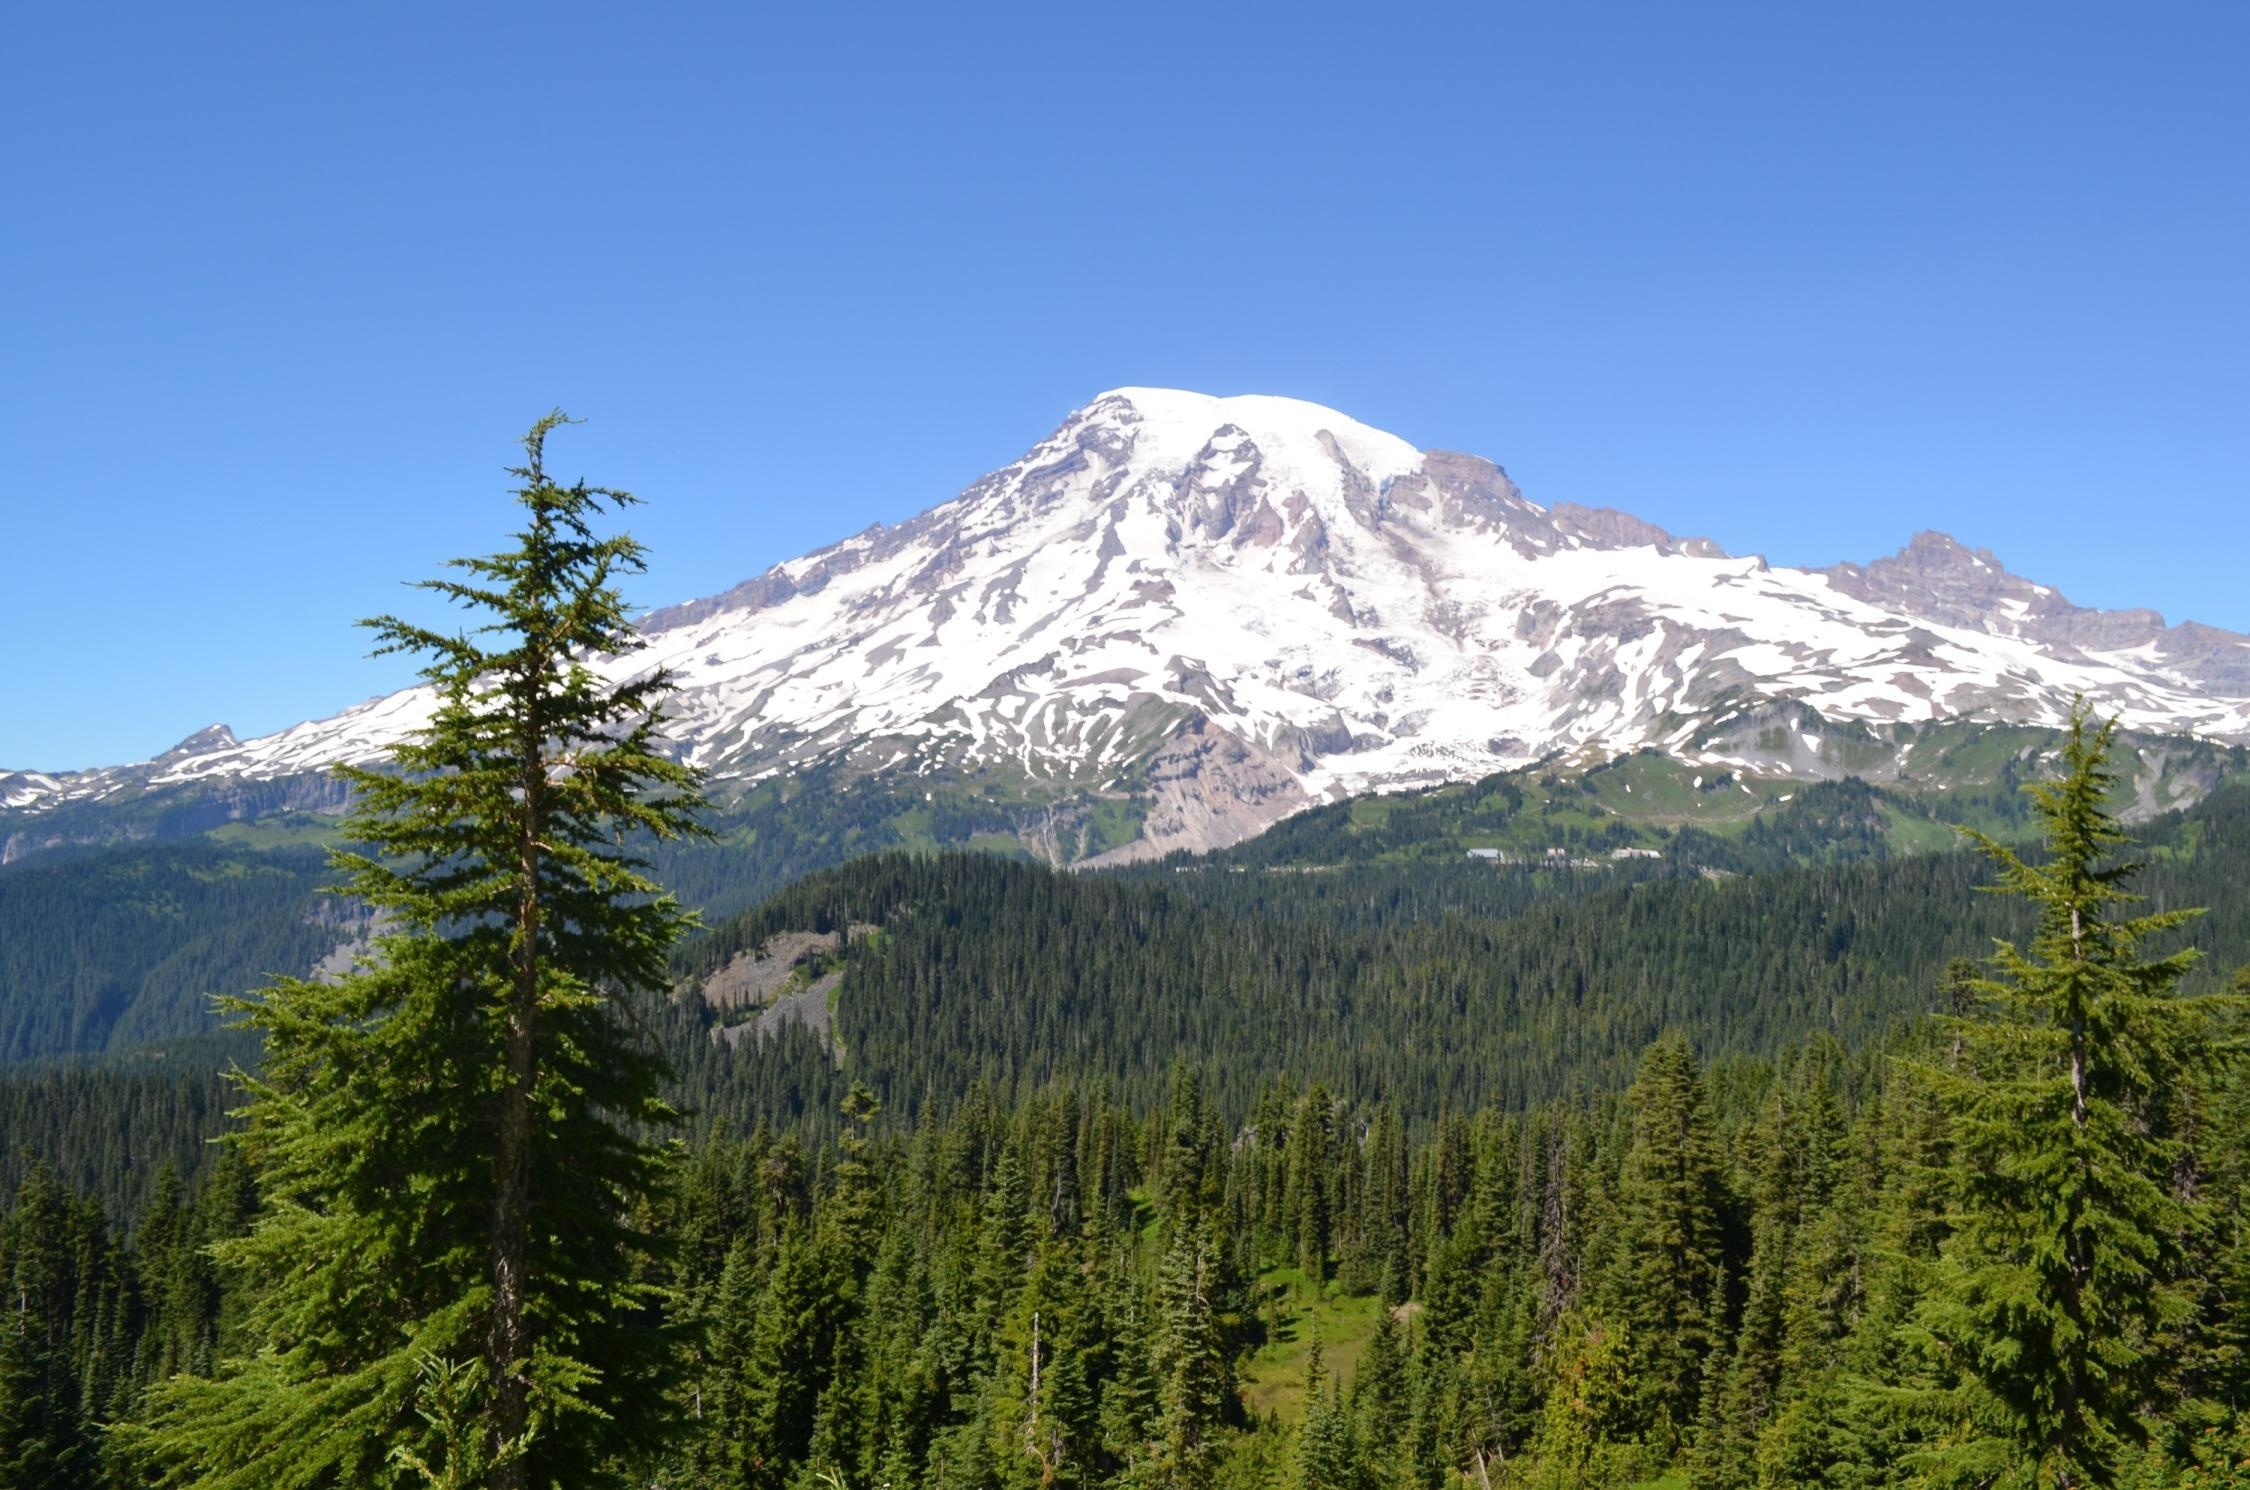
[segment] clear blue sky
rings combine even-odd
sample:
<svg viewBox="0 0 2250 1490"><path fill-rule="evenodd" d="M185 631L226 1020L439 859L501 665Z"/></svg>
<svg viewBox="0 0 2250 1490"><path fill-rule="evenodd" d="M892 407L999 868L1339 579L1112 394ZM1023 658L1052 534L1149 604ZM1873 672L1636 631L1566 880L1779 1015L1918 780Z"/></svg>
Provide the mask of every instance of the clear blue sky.
<svg viewBox="0 0 2250 1490"><path fill-rule="evenodd" d="M1608 504L1787 563L1871 558L1939 526L2078 598L2250 630L2250 88L2250 5L1767 5L1159 6L22 5L0 29L0 525L9 623L0 766L66 768L147 756L212 719L250 734L330 711L404 680L349 627L445 556L498 544L510 438L556 403L593 421L558 447L561 466L648 496L634 527L656 550L640 603L703 595L876 519L905 518L1014 456L1097 390L1132 383L1305 396L1429 445L1495 457L1539 500Z"/></svg>

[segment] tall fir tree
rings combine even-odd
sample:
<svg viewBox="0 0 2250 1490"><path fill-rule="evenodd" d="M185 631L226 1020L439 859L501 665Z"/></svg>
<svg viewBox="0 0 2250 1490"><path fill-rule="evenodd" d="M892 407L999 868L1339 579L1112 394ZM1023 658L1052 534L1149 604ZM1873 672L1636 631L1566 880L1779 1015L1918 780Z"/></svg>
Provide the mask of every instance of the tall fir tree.
<svg viewBox="0 0 2250 1490"><path fill-rule="evenodd" d="M727 1482L751 1490L779 1490L810 1457L822 1391L828 1386L852 1303L847 1269L830 1244L834 1234L793 1223L785 1232L771 1266L766 1288L750 1317L739 1379L730 1384L741 1413L731 1433L738 1458L738 1474Z"/></svg>
<svg viewBox="0 0 2250 1490"><path fill-rule="evenodd" d="M1978 842L2000 871L1999 890L2031 902L2039 917L2028 948L2004 941L1973 988L1976 1010L1947 1023L1958 1054L1928 1072L1952 1116L1956 1159L1956 1221L1919 1320L1947 1363L1966 1379L1964 1424L1931 1455L1931 1469L1987 1483L2071 1489L2115 1484L2124 1452L2142 1437L2142 1416L2160 1366L2157 1338L2193 1306L2182 1285L2187 1238L2203 1223L2203 1201L2178 1183L2186 1147L2165 1119L2175 1094L2213 1066L2219 999L2183 999L2177 991L2196 954L2144 955L2145 944L2197 914L2183 910L2126 915L2136 864L2115 857L2125 836L2108 805L2116 777L2108 763L2116 724L2096 725L2081 701L2061 745L2061 777L2032 789L2048 852L2035 862L1984 836Z"/></svg>
<svg viewBox="0 0 2250 1490"><path fill-rule="evenodd" d="M1610 1316L1628 1322L1646 1429L1660 1442L1675 1443L1696 1420L1707 1354L1716 1346L1721 1322L1713 1316L1724 1261L1721 1212L1723 1192L1712 1122L1700 1073L1686 1039L1673 1033L1652 1044L1642 1061L1629 1097L1631 1135L1617 1188L1617 1261L1602 1288Z"/></svg>
<svg viewBox="0 0 2250 1490"><path fill-rule="evenodd" d="M1285 1209L1294 1232L1295 1258L1308 1283L1317 1291L1324 1283L1331 1230L1331 1213L1328 1186L1334 1107L1325 1089L1316 1083L1309 1089L1295 1111L1288 1138Z"/></svg>
<svg viewBox="0 0 2250 1490"><path fill-rule="evenodd" d="M356 798L339 888L372 908L389 928L370 958L337 982L287 980L226 1004L266 1040L262 1072L239 1078L248 1098L243 1144L264 1182L268 1206L247 1236L217 1249L225 1265L260 1288L245 1323L247 1349L206 1378L181 1378L159 1392L150 1429L133 1443L169 1482L265 1489L393 1483L421 1461L435 1477L505 1489L594 1481L657 1428L673 1351L643 1280L652 1243L636 1221L659 1191L666 1153L643 1136L674 1119L659 1090L666 1072L631 1010L632 998L665 985L668 953L691 919L649 878L631 843L693 833L697 774L658 746L669 672L650 668L615 683L595 666L639 646L615 581L644 568L640 543L594 532L594 520L635 500L624 492L550 478L543 457L560 412L533 425L514 476L525 523L506 552L450 562L461 576L422 582L479 623L452 635L390 615L370 621L379 651L420 654L432 713L381 769L341 769ZM422 1399L443 1383L442 1414Z"/></svg>
<svg viewBox="0 0 2250 1490"><path fill-rule="evenodd" d="M1151 1452L1134 1484L1154 1490L1198 1490L1211 1484L1220 1431L1233 1408L1235 1385L1214 1302L1219 1280L1219 1265L1208 1221L1193 1215L1173 1222L1173 1237L1158 1280L1159 1317L1151 1352L1152 1373L1157 1385Z"/></svg>

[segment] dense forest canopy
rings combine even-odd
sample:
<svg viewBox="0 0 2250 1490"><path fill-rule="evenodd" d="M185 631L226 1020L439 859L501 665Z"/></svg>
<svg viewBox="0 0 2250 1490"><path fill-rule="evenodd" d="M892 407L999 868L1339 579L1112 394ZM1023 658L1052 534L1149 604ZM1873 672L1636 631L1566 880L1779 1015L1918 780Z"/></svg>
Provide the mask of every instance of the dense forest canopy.
<svg viewBox="0 0 2250 1490"><path fill-rule="evenodd" d="M705 1332L676 1391L678 1446L643 1482L699 1486L848 1484L1113 1485L1166 1465L1213 1485L1403 1486L1497 1482L1527 1465L1553 1485L1628 1484L1685 1463L1696 1485L1914 1484L1911 1456L1946 1436L1943 1363L1917 1342L1914 1319L1949 1234L1954 1137L1920 1063L1946 1046L1856 1054L1818 1038L1769 1058L1701 1068L1678 1039L1651 1049L1626 1093L1533 1107L1449 1112L1416 1137L1391 1105L1344 1102L1324 1087L1268 1080L1240 1123L1222 1119L1200 1077L1174 1072L1162 1104L1137 1115L1101 1094L1059 1086L1017 1102L974 1088L948 1119L880 1131L861 1102L817 1144L789 1125L697 1145L661 1215L673 1309ZM116 1229L38 1169L21 1185L0 1254L8 1278L41 1277L56 1395L114 1414L160 1372L224 1348L246 1280L212 1275L203 1242L246 1224L241 1174L220 1164L191 1192L166 1179L134 1229ZM2206 1132L2229 1136L2199 1155L2210 1216L2187 1268L2203 1307L2168 1327L2162 1449L2180 1466L2250 1453L2223 1425L2247 1389L2250 1167L2236 1138L2250 1121L2250 1088L2239 1078L2210 1094Z"/></svg>
<svg viewBox="0 0 2250 1490"><path fill-rule="evenodd" d="M698 1135L658 1214L669 1308L697 1341L668 1397L679 1424L650 1480L675 1485L1706 1485L1950 1484L1970 1382L1932 1328L1960 1231L1965 1133L1945 1093L1963 1046L1924 1011L1973 1008L1974 970L1951 960L2029 925L1973 854L1824 866L1734 879L1664 878L1477 914L1467 894L1302 903L1339 883L1301 874L1068 876L988 857L880 856L812 877L677 954L681 993L782 931L856 931L813 970L840 973L833 1029L725 1039L729 1013L682 995L648 1007ZM19 1432L54 1447L57 1484L103 1483L102 1422L127 1417L149 1385L225 1351L257 1282L218 1267L209 1243L247 1228L260 1201L246 1166L194 1141L220 1125L217 1084L144 1067L27 1072L4 1083L10 1134L53 1159L16 1158L0 1268L26 1303L6 1375ZM2217 1484L2250 1450L2240 1428L2250 1304L2250 1085L2240 1067L2165 1094L2170 1167L2195 1174L2200 1222L2175 1228L2167 1307L2133 1331L2162 1363L2135 1404L2154 1436L2112 1450L2148 1483ZM2142 834L2144 909L2216 903L2191 932L2206 947L2240 948L2240 902L2227 893L2246 805L2226 795ZM2192 987L2218 986L2242 953L2206 957Z"/></svg>

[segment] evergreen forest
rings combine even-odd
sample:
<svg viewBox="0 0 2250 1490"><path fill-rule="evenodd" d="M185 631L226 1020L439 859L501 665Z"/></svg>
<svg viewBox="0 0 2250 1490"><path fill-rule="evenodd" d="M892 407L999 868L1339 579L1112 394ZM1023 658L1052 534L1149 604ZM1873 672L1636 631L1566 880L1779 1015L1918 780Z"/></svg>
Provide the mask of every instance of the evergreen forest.
<svg viewBox="0 0 2250 1490"><path fill-rule="evenodd" d="M514 545L425 584L481 622L457 633L376 617L377 646L418 656L437 702L429 728L380 768L342 771L354 807L341 848L160 843L0 877L20 937L0 952L12 996L0 1037L0 1489L663 1486L686 1490L1468 1490L2250 1486L2250 909L2250 789L2237 782L2127 833L2117 814L2116 732L2082 703L2041 768L1958 818L1960 848L1901 856L1886 850L1912 812L1860 782L1834 783L1732 838L1690 831L1623 858L1463 862L1461 834L1507 829L1534 805L1516 783L1311 814L1263 847L1100 874L1067 874L989 854L888 851L769 867L763 896L665 882L710 837L696 772L662 750L663 670L608 683L580 661L636 647L618 589L642 551L596 525L634 499L545 472L556 413L525 437ZM247 958L303 969L347 928L359 950L316 974L210 989ZM303 914L314 882L334 882L332 921Z"/></svg>

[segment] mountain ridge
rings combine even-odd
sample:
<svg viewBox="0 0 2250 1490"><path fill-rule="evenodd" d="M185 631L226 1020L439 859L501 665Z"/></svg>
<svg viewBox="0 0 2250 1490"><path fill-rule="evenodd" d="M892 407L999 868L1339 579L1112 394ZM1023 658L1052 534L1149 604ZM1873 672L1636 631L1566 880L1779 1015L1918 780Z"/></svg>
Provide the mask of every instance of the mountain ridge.
<svg viewBox="0 0 2250 1490"><path fill-rule="evenodd" d="M1128 388L1099 395L1024 454L911 520L869 528L706 597L646 613L641 651L602 664L619 675L662 664L680 676L669 732L725 796L817 763L897 777L1007 774L1035 797L1130 796L1147 808L1143 836L1123 857L1231 843L1306 805L1363 792L1473 778L1558 754L1603 758L1650 746L1756 772L1757 758L1710 751L1713 722L1782 703L1880 728L1958 717L2050 725L2080 693L2140 730L2250 740L2250 639L2145 610L2091 611L1943 534L1918 533L1896 555L1816 570L1776 566L1612 509L1532 502L1497 463L1460 452L1426 451L1327 408L1290 399ZM76 773L0 772L0 807L25 818L54 805L209 783L274 780L372 758L427 717L428 695L411 688L245 742L213 725L151 761Z"/></svg>

